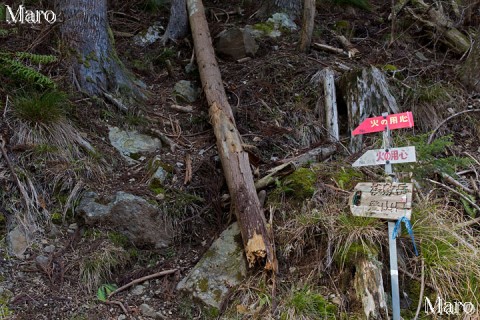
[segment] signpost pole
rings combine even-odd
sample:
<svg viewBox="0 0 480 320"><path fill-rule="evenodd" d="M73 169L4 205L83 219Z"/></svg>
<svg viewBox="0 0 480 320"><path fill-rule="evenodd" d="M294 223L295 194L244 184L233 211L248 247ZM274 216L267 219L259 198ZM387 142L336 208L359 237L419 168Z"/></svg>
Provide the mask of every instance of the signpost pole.
<svg viewBox="0 0 480 320"><path fill-rule="evenodd" d="M400 308L399 285L398 268L396 239L393 239L393 233L395 225L395 221L388 221L389 254L390 258L390 273L391 277L392 299L392 310L393 320L400 320ZM390 144L390 131L387 124L386 130L383 131L383 142L385 150L387 150L391 147ZM385 166L385 171L387 175L392 176L393 174L392 164L387 160ZM382 115L385 119L388 113L384 113ZM393 178L394 182L397 179Z"/></svg>

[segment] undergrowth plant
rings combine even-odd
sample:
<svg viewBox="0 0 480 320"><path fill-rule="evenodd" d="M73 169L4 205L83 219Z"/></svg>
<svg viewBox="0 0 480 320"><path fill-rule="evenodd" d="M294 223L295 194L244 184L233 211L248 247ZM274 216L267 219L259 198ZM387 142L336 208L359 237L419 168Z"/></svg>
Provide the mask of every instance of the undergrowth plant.
<svg viewBox="0 0 480 320"><path fill-rule="evenodd" d="M407 135L397 136L395 143L395 145L402 146L415 146L416 152L417 162L410 164L402 164L396 165L398 171L411 172L417 181L421 182L426 178L430 177L434 174L439 172L453 175L461 169L466 168L473 162L470 158L447 155L446 149L454 144L452 135L448 135L440 136L433 140L431 144L427 143L430 134L419 134L417 135Z"/></svg>
<svg viewBox="0 0 480 320"><path fill-rule="evenodd" d="M19 83L29 83L30 85L42 88L55 88L56 86L55 82L50 77L43 74L40 71L42 65L50 64L57 61L56 57L52 55L48 55L34 54L26 52L13 52L15 53L0 51L0 74L2 74L12 81Z"/></svg>
<svg viewBox="0 0 480 320"><path fill-rule="evenodd" d="M419 245L420 253L419 259L423 259L425 266L425 281L435 289L432 294L448 301L469 301L476 305L480 304L480 259L479 250L480 246L479 231L470 227L461 227L461 223L464 222L463 213L459 210L445 203L430 201L419 204L413 208L412 218L416 241ZM419 265L418 259L413 259L410 264Z"/></svg>
<svg viewBox="0 0 480 320"><path fill-rule="evenodd" d="M128 262L129 258L127 252L123 249L114 245L109 241L102 241L101 245L96 246L97 249L80 261L80 280L85 286L88 292L92 292L98 288L103 283L110 280L114 271L124 266Z"/></svg>
<svg viewBox="0 0 480 320"><path fill-rule="evenodd" d="M36 91L23 93L16 96L13 102L13 110L17 118L32 123L36 123L49 124L59 122L64 117L66 108L68 104L67 95L63 92L52 90L41 92Z"/></svg>

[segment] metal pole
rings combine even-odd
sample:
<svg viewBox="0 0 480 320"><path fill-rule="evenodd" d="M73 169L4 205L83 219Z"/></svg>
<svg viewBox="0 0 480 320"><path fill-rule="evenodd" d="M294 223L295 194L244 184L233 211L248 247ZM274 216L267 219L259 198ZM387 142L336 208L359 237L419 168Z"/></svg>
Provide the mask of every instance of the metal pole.
<svg viewBox="0 0 480 320"><path fill-rule="evenodd" d="M391 277L392 299L392 310L393 320L400 320L400 306L399 285L398 268L396 239L393 239L393 233L395 225L395 221L389 221L388 224L389 251L390 259L390 273ZM387 124L386 130L383 133L383 144L386 151L391 147L390 144L390 131ZM393 171L392 164L387 160L385 166L385 171L387 175L392 176L394 182L396 182L396 178L393 175ZM385 119L388 113L382 113L382 115Z"/></svg>
<svg viewBox="0 0 480 320"><path fill-rule="evenodd" d="M389 221L388 224L389 248L390 260L390 273L391 277L392 299L392 310L393 320L400 320L400 307L399 284L398 270L397 257L397 250L396 239L393 239L393 233L395 225L395 221Z"/></svg>

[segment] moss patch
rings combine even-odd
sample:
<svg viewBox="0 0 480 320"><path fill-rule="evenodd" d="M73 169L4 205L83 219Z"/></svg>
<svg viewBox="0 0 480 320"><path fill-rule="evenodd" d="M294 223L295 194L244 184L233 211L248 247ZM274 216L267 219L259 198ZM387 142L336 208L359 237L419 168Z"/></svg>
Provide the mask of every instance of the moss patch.
<svg viewBox="0 0 480 320"><path fill-rule="evenodd" d="M209 282L208 279L204 278L203 278L198 281L198 288L199 288L201 292L206 292L208 289Z"/></svg>
<svg viewBox="0 0 480 320"><path fill-rule="evenodd" d="M292 195L296 198L300 200L306 199L311 197L314 193L315 189L316 176L314 172L309 169L304 168L300 168L290 175L285 178L283 185L287 187L285 190L287 194Z"/></svg>

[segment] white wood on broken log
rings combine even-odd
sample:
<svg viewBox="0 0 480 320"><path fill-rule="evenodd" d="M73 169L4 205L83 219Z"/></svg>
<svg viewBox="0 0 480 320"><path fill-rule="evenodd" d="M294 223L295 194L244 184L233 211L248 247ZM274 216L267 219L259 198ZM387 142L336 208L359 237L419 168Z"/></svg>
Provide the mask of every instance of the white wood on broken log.
<svg viewBox="0 0 480 320"><path fill-rule="evenodd" d="M354 280L354 286L358 299L361 301L366 319L373 319L378 320L385 319L389 319L388 313L387 300L383 285L381 266L382 265L375 257L360 257L355 264L356 270Z"/></svg>

